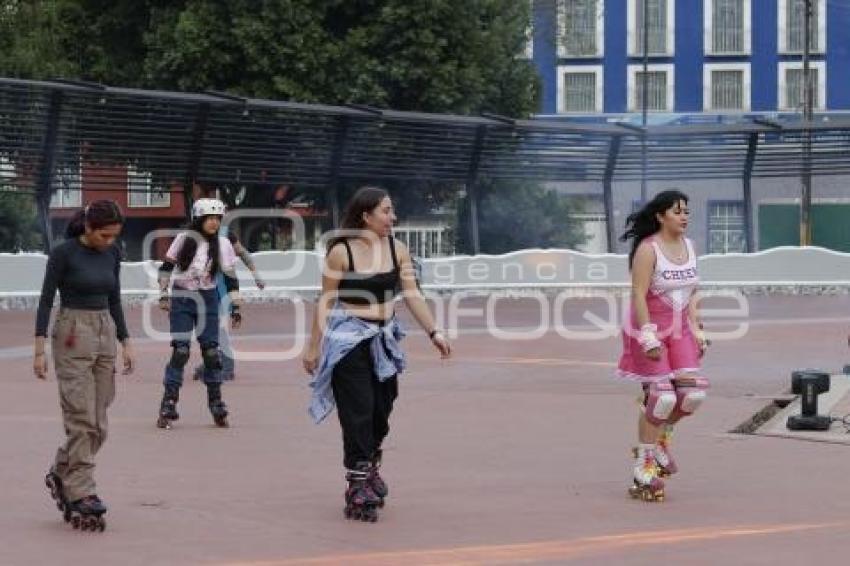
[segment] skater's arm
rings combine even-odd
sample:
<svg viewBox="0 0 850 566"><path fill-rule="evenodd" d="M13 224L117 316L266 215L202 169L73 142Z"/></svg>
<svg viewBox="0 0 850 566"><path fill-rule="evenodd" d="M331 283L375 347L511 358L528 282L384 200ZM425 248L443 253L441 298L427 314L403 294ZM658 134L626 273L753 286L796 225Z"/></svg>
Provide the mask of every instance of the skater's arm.
<svg viewBox="0 0 850 566"><path fill-rule="evenodd" d="M36 317L35 342L33 356L33 372L40 379L46 379L48 366L45 351L47 330L57 288L66 268L67 254L65 250L54 250L48 258L43 284Z"/></svg>
<svg viewBox="0 0 850 566"><path fill-rule="evenodd" d="M265 288L265 282L261 277L250 253L238 240L233 245L234 251L251 273L257 287L261 290Z"/></svg>
<svg viewBox="0 0 850 566"><path fill-rule="evenodd" d="M36 322L35 337L46 338L50 316L54 302L56 291L65 272L67 264L67 250L63 249L55 249L48 258L36 318Z"/></svg>
<svg viewBox="0 0 850 566"><path fill-rule="evenodd" d="M402 293L405 303L413 316L420 326L428 335L432 343L440 352L443 358L448 358L451 353L451 348L447 338L436 326L433 316L416 282L415 269L407 246L400 242L396 242L395 245L398 255L400 267L400 277Z"/></svg>
<svg viewBox="0 0 850 566"><path fill-rule="evenodd" d="M632 267L632 303L635 309L636 325L639 328L651 322L647 302L647 297L651 283L651 279L655 266L655 254L651 245L640 245L635 254Z"/></svg>
<svg viewBox="0 0 850 566"><path fill-rule="evenodd" d="M337 295L342 274L346 269L346 256L342 246L334 246L328 253L325 259L322 277L321 293L316 303L312 323L310 340L303 360L304 366L308 373L314 372L317 366L321 341L328 314Z"/></svg>
<svg viewBox="0 0 850 566"><path fill-rule="evenodd" d="M688 306L688 314L690 325L697 342L700 352L700 356L704 355L707 348L711 343L705 336L699 308L700 293L696 292L691 295Z"/></svg>
<svg viewBox="0 0 850 566"><path fill-rule="evenodd" d="M120 253L117 247L114 247L115 259L114 275L116 283L109 295L108 302L110 314L116 326L117 339L123 343L128 339L128 332L122 305L121 300L121 293L120 274L121 266Z"/></svg>
<svg viewBox="0 0 850 566"><path fill-rule="evenodd" d="M660 359L660 343L656 335L657 330L650 319L647 298L656 261L655 253L651 245L641 243L635 254L632 266L632 302L635 314L635 326L640 332L638 339L648 358L655 360Z"/></svg>

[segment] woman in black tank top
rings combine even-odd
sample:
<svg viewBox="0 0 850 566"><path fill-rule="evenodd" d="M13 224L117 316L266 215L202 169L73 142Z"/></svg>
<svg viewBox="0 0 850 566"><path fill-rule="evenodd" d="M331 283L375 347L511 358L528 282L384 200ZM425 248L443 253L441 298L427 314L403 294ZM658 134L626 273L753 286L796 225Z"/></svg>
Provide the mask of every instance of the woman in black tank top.
<svg viewBox="0 0 850 566"><path fill-rule="evenodd" d="M322 293L317 304L310 343L303 359L305 369L312 375L321 367L311 384L318 408L336 405L343 434L344 465L347 469L346 517L371 521L377 520L377 510L388 493L388 487L378 473L382 453L381 444L389 431L389 417L397 392L397 374L404 366L403 355L396 345L402 334L394 315L394 300L400 293L411 313L444 359L450 356L450 343L436 327L432 316L417 286L411 258L406 246L394 240L391 233L396 218L390 198L384 190L366 186L356 193L346 208L342 224L343 233L329 242L322 278ZM320 421L330 408L313 417Z"/></svg>

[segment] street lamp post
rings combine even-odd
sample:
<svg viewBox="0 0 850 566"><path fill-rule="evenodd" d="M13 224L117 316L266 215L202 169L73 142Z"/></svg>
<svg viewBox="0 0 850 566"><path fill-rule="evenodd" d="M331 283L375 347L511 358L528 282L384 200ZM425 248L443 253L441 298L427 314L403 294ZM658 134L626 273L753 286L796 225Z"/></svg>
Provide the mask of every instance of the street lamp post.
<svg viewBox="0 0 850 566"><path fill-rule="evenodd" d="M813 94L810 63L810 46L813 0L805 0L804 35L803 64L803 117L804 121L803 140L803 160L800 241L802 246L812 246L812 232L811 213L812 203L811 170L812 135L810 127L813 119Z"/></svg>

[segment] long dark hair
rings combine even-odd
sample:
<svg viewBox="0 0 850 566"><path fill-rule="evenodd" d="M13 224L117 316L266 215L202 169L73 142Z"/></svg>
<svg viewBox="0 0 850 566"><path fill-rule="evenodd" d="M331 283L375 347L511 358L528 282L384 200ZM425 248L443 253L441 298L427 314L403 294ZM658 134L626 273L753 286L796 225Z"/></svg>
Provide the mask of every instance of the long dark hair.
<svg viewBox="0 0 850 566"><path fill-rule="evenodd" d="M389 196L388 192L381 188L373 186L364 186L356 191L345 207L341 221L340 229L345 230L357 230L365 228L365 222L363 219L363 213L369 213L379 206L382 201ZM348 237L342 236L342 237L333 238L328 242L327 251Z"/></svg>
<svg viewBox="0 0 850 566"><path fill-rule="evenodd" d="M187 235L178 254L177 263L181 271L186 271L191 264L197 251L198 243L196 238L199 234L201 238L207 239L208 244L208 257L211 261L210 271L210 275L213 276L219 271L219 262L220 248L218 235L218 231L211 236L206 234L203 230L203 225L206 215L193 219L188 229L195 235Z"/></svg>
<svg viewBox="0 0 850 566"><path fill-rule="evenodd" d="M632 245L629 255L629 268L631 269L634 257L640 243L646 238L658 232L661 226L657 218L657 213L662 215L681 201L688 203L690 197L678 190L668 190L659 193L650 201L639 210L627 216L625 233L620 237L620 241L632 240Z"/></svg>
<svg viewBox="0 0 850 566"><path fill-rule="evenodd" d="M84 234L87 224L92 230L97 230L115 224L124 224L124 218L119 207L114 201L106 199L94 201L77 211L71 218L66 229L66 239L76 238Z"/></svg>

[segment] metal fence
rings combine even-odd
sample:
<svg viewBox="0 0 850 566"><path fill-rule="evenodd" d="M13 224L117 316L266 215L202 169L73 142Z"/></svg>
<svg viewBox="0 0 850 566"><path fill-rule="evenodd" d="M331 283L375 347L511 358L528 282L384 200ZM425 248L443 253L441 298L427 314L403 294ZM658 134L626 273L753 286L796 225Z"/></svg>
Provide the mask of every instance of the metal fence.
<svg viewBox="0 0 850 566"><path fill-rule="evenodd" d="M106 190L127 175L127 166L146 173L153 182L188 196L193 183L268 183L320 188L328 192L334 220L338 219L337 188L346 181L420 180L454 182L466 187L470 205L473 247L477 250L477 182L480 178L540 181L592 181L601 183L608 222L608 249L613 248L612 184L615 180L699 178L740 178L746 213L748 249L753 245L750 185L752 177L794 177L808 170L815 175L850 174L850 117L830 117L828 121L756 121L752 123L650 126L644 129L626 124L595 124L555 119L516 120L494 115L462 116L397 111L357 106L330 106L244 98L213 92L198 94L128 89L76 82L0 79L0 187L31 193L37 200L44 227L49 232L47 214L51 196L84 162L102 165L102 173L86 182L86 191ZM811 159L804 159L805 136L812 136ZM645 144L647 156L645 173L641 154Z"/></svg>

